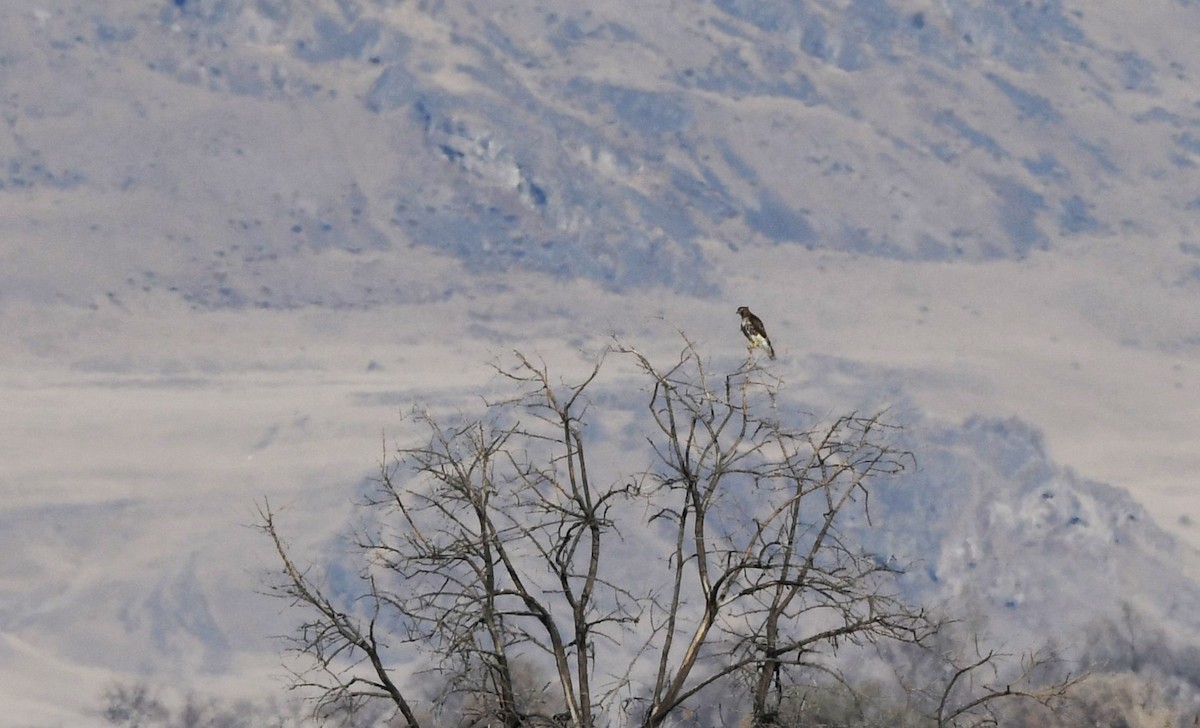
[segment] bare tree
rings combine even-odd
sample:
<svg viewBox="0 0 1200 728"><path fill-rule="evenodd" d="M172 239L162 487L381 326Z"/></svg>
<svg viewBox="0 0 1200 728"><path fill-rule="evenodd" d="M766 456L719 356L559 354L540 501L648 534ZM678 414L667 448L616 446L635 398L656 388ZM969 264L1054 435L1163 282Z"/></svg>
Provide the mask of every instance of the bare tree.
<svg viewBox="0 0 1200 728"><path fill-rule="evenodd" d="M905 468L912 456L891 445L892 428L875 415L846 414L823 422L781 408L778 382L750 361L734 372L714 375L686 337L678 356L662 368L636 349L616 342L577 383L556 382L542 363L517 354L511 366L496 369L517 395L489 403L482 417L445 424L424 413L413 417L428 433L422 444L402 447L382 465L376 488L364 501L366 520L355 542L362 563L357 591L350 593L294 561L270 504L262 503L260 523L275 545L283 569L273 591L303 608L307 617L294 636L294 646L308 666L297 672L297 685L315 688L323 712L383 699L413 728L452 703L460 726L591 726L620 720L649 728L661 725L706 693L741 688L753 723L771 725L792 682L802 675L841 676L837 654L842 647L889 641L920 644L937 630L939 623L895 595L896 562L861 550L851 533L870 522L869 494ZM645 430L645 449L596 463L591 457L600 446L587 427L598 420L593 400L640 384L649 406L636 420ZM438 691L418 705L412 672L424 670L438 675ZM626 375L606 390L597 379L611 365Z"/></svg>
<svg viewBox="0 0 1200 728"><path fill-rule="evenodd" d="M105 698L106 704L102 712L103 717L111 724L131 728L145 728L162 722L169 716L169 712L158 697L143 683L133 685L116 685L106 691Z"/></svg>
<svg viewBox="0 0 1200 728"><path fill-rule="evenodd" d="M1076 687L1090 675L1085 672L1070 672L1069 665L1055 650L1046 648L1014 654L987 646L976 630L954 620L941 619L937 633L918 644L893 642L879 646L880 660L894 671L895 694L904 700L904 714L911 716L911 724L935 728L980 728L1003 725L1026 725L1012 716L1021 715L1022 721L1047 719L1063 709Z"/></svg>
<svg viewBox="0 0 1200 728"><path fill-rule="evenodd" d="M301 714L301 704L279 704L271 700L252 701L223 699L213 695L206 695L169 689L153 689L144 682L128 684L117 684L106 690L101 715L110 724L127 728L252 728L295 728L302 725L315 725ZM363 726L375 724L358 723Z"/></svg>
<svg viewBox="0 0 1200 728"><path fill-rule="evenodd" d="M921 609L913 609L892 595L890 580L897 566L865 552L843 537L841 525L855 515L869 516L869 484L902 471L911 454L888 445L888 427L876 416L845 415L812 429L791 430L774 416L776 387L754 366L715 380L704 371L703 363L690 346L674 366L660 371L642 354L625 348L654 383L649 407L659 436L653 441L657 460L655 497L664 507L653 515L670 523L676 545L669 561L672 578L659 651L659 666L645 713L645 726L659 725L682 703L719 679L739 673L751 674L751 707L755 724L768 724L779 709L790 670L837 671L823 657L843 643L891 639L919 642L936 628Z"/></svg>
<svg viewBox="0 0 1200 728"><path fill-rule="evenodd" d="M936 696L935 722L936 728L1002 726L1000 709L1015 699L1025 701L1052 709L1064 701L1069 690L1080 681L1081 677L1069 675L1060 680L1044 684L1037 679L1037 673L1053 662L1053 657L1032 653L1020 657L1017 669L1007 673L1002 669L1008 656L975 644L975 654L970 657L946 656L949 673Z"/></svg>

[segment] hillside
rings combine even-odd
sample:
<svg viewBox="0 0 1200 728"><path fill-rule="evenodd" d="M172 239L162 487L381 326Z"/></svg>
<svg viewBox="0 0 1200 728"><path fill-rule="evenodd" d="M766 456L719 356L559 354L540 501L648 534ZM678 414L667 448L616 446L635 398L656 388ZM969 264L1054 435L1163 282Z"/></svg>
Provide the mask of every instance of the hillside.
<svg viewBox="0 0 1200 728"><path fill-rule="evenodd" d="M799 410L889 409L921 465L885 504L888 524L871 543L927 565L908 588L980 612L1001 632L1058 633L1069 640L1130 604L1189 644L1200 641L1190 610L1198 584L1195 473L1200 472L1200 197L1194 186L1200 155L1200 8L1193 1L1045 0L731 0L468 3L433 0L184 0L87 4L50 0L1 7L0 328L7 345L0 367L4 565L0 569L0 697L18 725L79 725L109 682L147 677L234 694L278 690L278 635L288 618L255 592L271 555L252 525L259 497L284 505L302 546L325 556L408 406L469 409L490 383L487 363L516 349L539 354L569 377L614 333L667 357L681 328L721 367L736 367L744 351L733 309L747 303L765 319L781 356L774 366ZM604 391L617 420L644 404L619 380ZM64 703L58 684L79 685Z"/></svg>

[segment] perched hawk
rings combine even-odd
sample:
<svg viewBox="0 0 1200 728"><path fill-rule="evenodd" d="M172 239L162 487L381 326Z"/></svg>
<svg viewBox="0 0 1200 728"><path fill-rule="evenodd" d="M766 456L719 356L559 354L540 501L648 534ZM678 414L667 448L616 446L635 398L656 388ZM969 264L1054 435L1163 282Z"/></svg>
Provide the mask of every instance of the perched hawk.
<svg viewBox="0 0 1200 728"><path fill-rule="evenodd" d="M749 349L752 350L757 347L765 348L770 359L775 359L775 353L762 321L745 306L737 308L737 313L742 316L741 330L749 342Z"/></svg>

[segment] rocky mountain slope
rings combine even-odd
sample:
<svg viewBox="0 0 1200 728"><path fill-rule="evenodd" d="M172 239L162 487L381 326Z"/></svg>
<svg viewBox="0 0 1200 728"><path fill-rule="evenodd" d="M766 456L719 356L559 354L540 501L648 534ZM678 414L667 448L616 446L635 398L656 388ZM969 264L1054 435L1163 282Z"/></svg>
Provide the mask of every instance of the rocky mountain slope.
<svg viewBox="0 0 1200 728"><path fill-rule="evenodd" d="M105 683L148 676L227 692L272 690L284 613L255 593L271 555L251 528L257 497L287 504L301 545L320 557L336 545L355 489L372 469L401 409L420 402L454 411L475 405L492 360L514 349L541 354L567 377L614 333L670 357L679 327L712 354L713 366L735 368L744 353L732 309L745 302L764 316L781 355L775 366L801 410L890 409L920 466L878 503L882 527L863 536L880 553L912 556L911 595L959 605L1020 642L1053 633L1070 643L1131 608L1187 645L1200 639L1192 610L1197 586L1194 474L1200 466L1200 244L1195 167L1200 160L1200 6L1186 0L1045 0L686 0L674 3L397 0L115 0L102 6L48 0L0 7L0 298L2 434L0 609L1 699L23 725L87 721ZM618 419L642 406L636 389L613 383L604 398ZM81 685L66 705L55 685ZM614 442L638 439L614 423Z"/></svg>

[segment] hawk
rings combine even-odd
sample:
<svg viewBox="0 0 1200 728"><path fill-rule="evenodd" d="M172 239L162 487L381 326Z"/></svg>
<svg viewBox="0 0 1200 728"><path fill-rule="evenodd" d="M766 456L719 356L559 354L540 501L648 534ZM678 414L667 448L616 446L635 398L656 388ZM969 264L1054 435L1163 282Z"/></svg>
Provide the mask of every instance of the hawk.
<svg viewBox="0 0 1200 728"><path fill-rule="evenodd" d="M762 321L745 306L737 308L737 313L742 317L741 330L749 342L749 349L752 350L757 347L765 348L770 359L775 359L775 353Z"/></svg>

